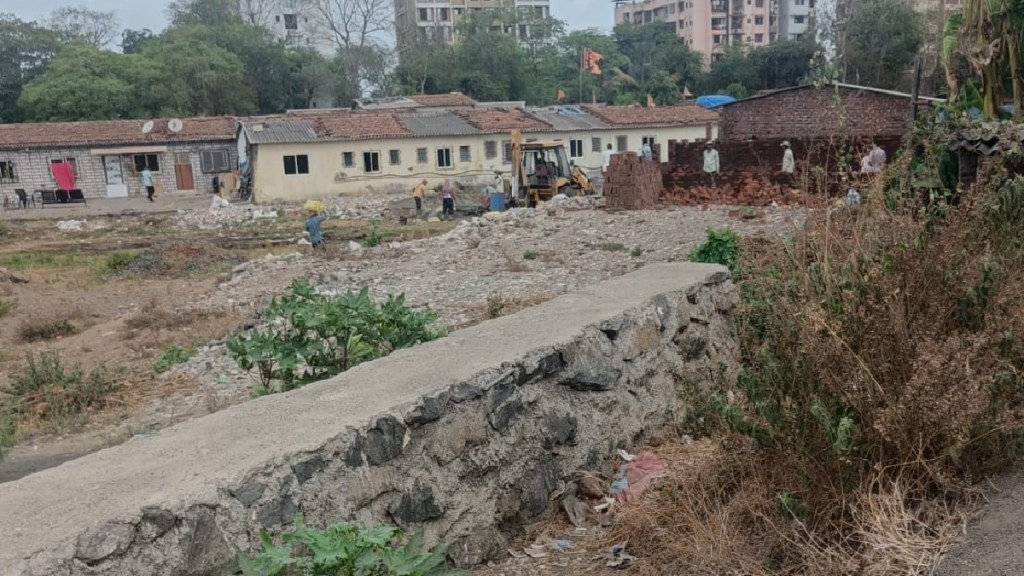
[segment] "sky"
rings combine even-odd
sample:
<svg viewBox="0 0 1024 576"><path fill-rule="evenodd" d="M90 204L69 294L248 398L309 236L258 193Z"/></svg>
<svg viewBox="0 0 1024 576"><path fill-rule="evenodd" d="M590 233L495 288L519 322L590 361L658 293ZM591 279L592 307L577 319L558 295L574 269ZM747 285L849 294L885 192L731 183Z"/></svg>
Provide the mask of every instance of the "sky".
<svg viewBox="0 0 1024 576"><path fill-rule="evenodd" d="M122 28L149 28L155 31L162 29L166 24L165 8L171 0L0 0L0 13L12 13L25 20L40 20L57 8L68 5L81 6L94 10L115 12ZM552 11L554 16L567 22L570 29L595 28L610 30L613 23L613 3L609 0L552 0Z"/></svg>

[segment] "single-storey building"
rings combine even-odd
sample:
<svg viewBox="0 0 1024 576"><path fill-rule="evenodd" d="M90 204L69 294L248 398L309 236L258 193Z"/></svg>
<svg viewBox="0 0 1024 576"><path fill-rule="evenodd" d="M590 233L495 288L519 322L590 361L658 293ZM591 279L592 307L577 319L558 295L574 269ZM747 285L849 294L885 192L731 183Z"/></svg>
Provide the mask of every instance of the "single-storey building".
<svg viewBox="0 0 1024 576"><path fill-rule="evenodd" d="M131 120L10 124L0 125L0 196L14 197L14 190L25 190L29 195L38 190L54 190L57 185L51 170L51 164L72 164L76 188L81 190L86 198L114 198L144 195L140 174L146 166L153 172L155 184L165 191L194 191L212 193L214 176L237 170L236 119L229 117L208 117L177 120L162 119L153 121Z"/></svg>
<svg viewBox="0 0 1024 576"><path fill-rule="evenodd" d="M822 86L807 85L777 90L754 96L718 107L720 138L725 141L736 141L774 139L807 140L825 138L841 134L854 139L866 138L899 139L906 131L910 121L912 95L888 90L839 83ZM926 106L941 100L919 96L918 103Z"/></svg>
<svg viewBox="0 0 1024 576"><path fill-rule="evenodd" d="M568 158L594 178L600 177L604 151L610 144L615 151L639 151L644 141L661 145L661 161L667 160L667 142L715 138L718 113L693 105L648 108L592 105L529 108L513 103L475 103L451 105L452 95L441 95L411 108L394 107L394 102L377 102L371 109L292 111L282 115L243 119L238 130L238 152L251 163L254 197L259 201L297 201L310 198L378 191L410 190L423 178L434 183L449 177L465 184L491 182L496 172L508 176L511 170L511 130L520 130L524 140L564 141Z"/></svg>

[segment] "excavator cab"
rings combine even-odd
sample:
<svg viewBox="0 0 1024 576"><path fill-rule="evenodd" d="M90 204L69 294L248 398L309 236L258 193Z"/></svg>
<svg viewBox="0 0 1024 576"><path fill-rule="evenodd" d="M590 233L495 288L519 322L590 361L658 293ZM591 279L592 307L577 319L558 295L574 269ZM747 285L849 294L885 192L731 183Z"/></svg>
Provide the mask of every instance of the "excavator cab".
<svg viewBox="0 0 1024 576"><path fill-rule="evenodd" d="M510 181L504 181L505 194L510 206L534 206L540 202L548 201L560 193L570 196L593 193L593 187L584 173L568 161L565 145L561 142L521 142L521 134L514 130L511 135L512 161L513 167Z"/></svg>

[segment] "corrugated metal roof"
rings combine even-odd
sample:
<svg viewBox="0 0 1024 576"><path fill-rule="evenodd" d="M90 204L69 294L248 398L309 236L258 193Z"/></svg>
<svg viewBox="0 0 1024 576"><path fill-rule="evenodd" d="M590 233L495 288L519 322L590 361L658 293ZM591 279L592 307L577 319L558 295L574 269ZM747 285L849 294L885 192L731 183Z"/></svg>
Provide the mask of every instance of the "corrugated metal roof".
<svg viewBox="0 0 1024 576"><path fill-rule="evenodd" d="M558 106L545 108L532 108L528 110L529 113L549 124L557 131L593 130L610 129L611 126L577 106Z"/></svg>
<svg viewBox="0 0 1024 576"><path fill-rule="evenodd" d="M473 127L462 118L450 112L437 112L431 113L422 112L402 114L399 117L399 121L415 136L448 136L477 134L478 130Z"/></svg>
<svg viewBox="0 0 1024 576"><path fill-rule="evenodd" d="M293 143L318 141L314 120L276 120L269 122L248 122L244 124L248 138L253 144Z"/></svg>

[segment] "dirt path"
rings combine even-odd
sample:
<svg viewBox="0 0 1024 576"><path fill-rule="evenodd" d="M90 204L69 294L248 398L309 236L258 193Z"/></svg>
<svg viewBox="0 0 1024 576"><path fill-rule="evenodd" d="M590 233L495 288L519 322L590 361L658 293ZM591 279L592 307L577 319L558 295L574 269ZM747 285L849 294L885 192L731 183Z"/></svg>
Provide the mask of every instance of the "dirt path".
<svg viewBox="0 0 1024 576"><path fill-rule="evenodd" d="M1024 573L1024 466L1018 466L1014 471L994 480L987 496L988 501L978 520L967 527L966 535L938 565L935 576L1018 576Z"/></svg>

